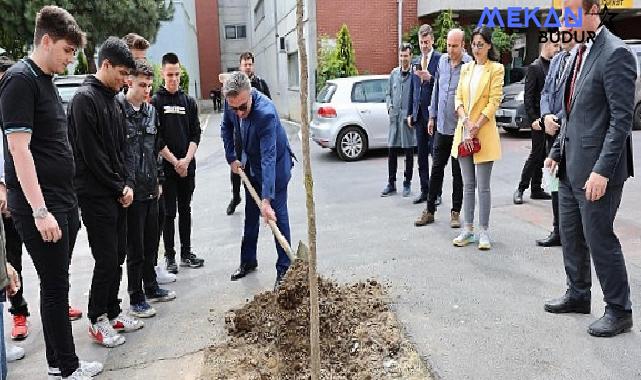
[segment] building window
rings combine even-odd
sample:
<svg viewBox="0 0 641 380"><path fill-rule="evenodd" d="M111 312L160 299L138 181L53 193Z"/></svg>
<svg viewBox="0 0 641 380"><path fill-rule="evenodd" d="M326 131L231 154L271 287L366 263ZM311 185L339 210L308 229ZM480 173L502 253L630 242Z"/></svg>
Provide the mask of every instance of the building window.
<svg viewBox="0 0 641 380"><path fill-rule="evenodd" d="M259 0L256 5L254 9L254 27L256 28L265 17L264 0Z"/></svg>
<svg viewBox="0 0 641 380"><path fill-rule="evenodd" d="M246 25L226 25L225 28L225 38L229 40L238 39L245 39L246 37Z"/></svg>
<svg viewBox="0 0 641 380"><path fill-rule="evenodd" d="M299 89L299 71L298 52L288 54L287 58L288 66L288 87L291 89Z"/></svg>

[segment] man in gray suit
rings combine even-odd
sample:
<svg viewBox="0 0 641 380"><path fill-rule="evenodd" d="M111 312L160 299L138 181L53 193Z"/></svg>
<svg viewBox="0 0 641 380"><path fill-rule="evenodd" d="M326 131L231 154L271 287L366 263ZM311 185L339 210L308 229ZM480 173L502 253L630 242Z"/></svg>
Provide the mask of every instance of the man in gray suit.
<svg viewBox="0 0 641 380"><path fill-rule="evenodd" d="M561 182L559 191L561 236L568 289L564 297L545 303L545 311L552 313L591 313L591 292L590 252L606 301L605 315L589 326L588 333L594 336L610 337L629 330L632 326L630 291L625 263L620 243L613 229L614 220L621 200L624 181L633 174L631 135L635 83L637 74L635 60L626 45L606 28L600 25L600 0L564 0L564 6L583 13L583 26L574 29L580 37L581 31L595 35L593 40L578 44L570 58L572 74L568 78L564 91L564 110L561 133L546 161L546 166L553 169L558 165Z"/></svg>

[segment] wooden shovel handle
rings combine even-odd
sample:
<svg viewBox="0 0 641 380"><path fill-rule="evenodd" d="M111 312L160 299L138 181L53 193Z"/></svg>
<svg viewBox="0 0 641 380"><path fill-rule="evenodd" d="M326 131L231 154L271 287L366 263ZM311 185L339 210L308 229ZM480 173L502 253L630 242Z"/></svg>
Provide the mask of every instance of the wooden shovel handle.
<svg viewBox="0 0 641 380"><path fill-rule="evenodd" d="M274 221L270 220L269 219L268 223L274 235L281 246L285 251L292 263L295 259L295 258L291 249L290 245L279 229ZM261 209L262 203L261 199L251 184L247 176L242 169L239 169L239 174L243 183L249 191L252 197L256 203L259 209Z"/></svg>

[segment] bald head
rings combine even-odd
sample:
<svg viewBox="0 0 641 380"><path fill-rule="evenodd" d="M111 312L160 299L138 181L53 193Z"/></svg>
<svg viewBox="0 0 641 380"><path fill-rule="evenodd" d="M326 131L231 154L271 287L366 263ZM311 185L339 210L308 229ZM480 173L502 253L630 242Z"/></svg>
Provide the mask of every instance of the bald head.
<svg viewBox="0 0 641 380"><path fill-rule="evenodd" d="M465 34L463 30L457 28L449 30L447 37L447 53L451 60L455 62L459 62L462 58L463 53L464 49L464 42Z"/></svg>

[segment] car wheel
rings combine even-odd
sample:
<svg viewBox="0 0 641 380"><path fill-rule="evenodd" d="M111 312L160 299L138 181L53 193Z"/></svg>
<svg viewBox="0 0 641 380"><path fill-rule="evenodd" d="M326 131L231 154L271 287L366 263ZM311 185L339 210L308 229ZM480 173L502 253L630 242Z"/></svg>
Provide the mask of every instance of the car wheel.
<svg viewBox="0 0 641 380"><path fill-rule="evenodd" d="M360 160L364 155L368 148L368 142L366 133L361 128L354 126L343 128L337 137L336 148L336 153L340 159L348 162Z"/></svg>
<svg viewBox="0 0 641 380"><path fill-rule="evenodd" d="M633 130L641 130L641 101L636 107L633 116Z"/></svg>

